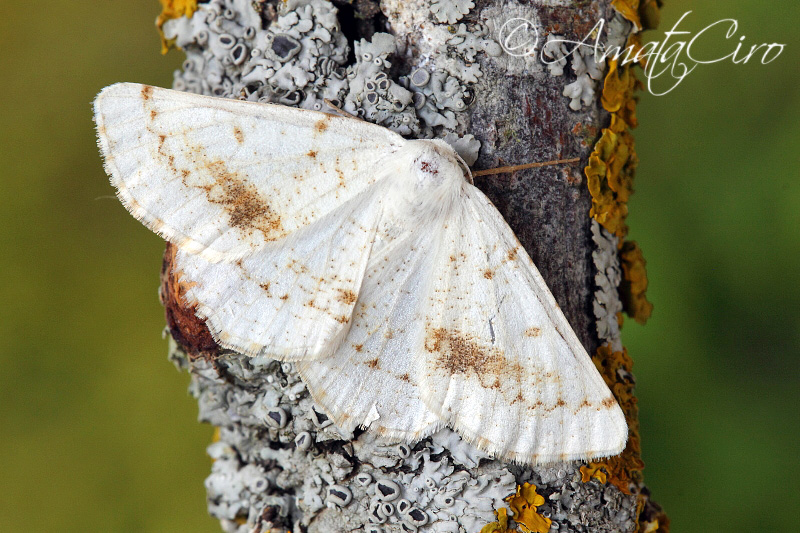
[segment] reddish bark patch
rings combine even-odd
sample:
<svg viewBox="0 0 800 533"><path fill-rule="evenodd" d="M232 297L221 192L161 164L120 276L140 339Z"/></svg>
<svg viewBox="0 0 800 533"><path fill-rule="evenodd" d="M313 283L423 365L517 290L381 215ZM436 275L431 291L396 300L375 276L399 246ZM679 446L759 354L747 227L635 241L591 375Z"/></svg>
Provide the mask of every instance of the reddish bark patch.
<svg viewBox="0 0 800 533"><path fill-rule="evenodd" d="M180 273L175 273L175 256L178 248L171 243L167 243L161 270L160 300L165 309L166 322L172 336L181 348L192 358L214 358L219 352L219 347L213 338L204 320L197 317L195 305L191 305L185 298L185 293L188 288L186 283L180 281Z"/></svg>

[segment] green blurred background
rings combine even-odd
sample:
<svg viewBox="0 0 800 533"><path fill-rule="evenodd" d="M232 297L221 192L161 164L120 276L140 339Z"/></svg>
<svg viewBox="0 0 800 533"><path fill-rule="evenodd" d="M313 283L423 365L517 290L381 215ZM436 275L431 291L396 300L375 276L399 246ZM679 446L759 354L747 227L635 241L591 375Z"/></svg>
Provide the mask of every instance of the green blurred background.
<svg viewBox="0 0 800 533"><path fill-rule="evenodd" d="M0 7L0 70L6 95L0 116L0 250L0 423L4 434L0 472L0 531L209 531L218 531L218 524L206 515L204 481L211 464L204 452L212 428L196 423L196 402L185 393L189 376L177 372L166 359L162 312L156 294L163 242L130 217L113 196L95 147L90 102L101 87L122 80L168 86L183 57L179 51L161 57L153 21L159 10L156 0L121 2L4 2ZM788 42L785 53L771 65L723 63L698 67L676 90L663 97L642 94L636 136L641 163L629 223L647 258L654 315L645 328L628 321L622 336L636 364L646 479L656 500L666 507L676 532L735 531L797 531L800 465L798 461L800 357L800 104L798 97L798 4L754 1L666 0L661 28L649 36L657 40L686 10L694 10L682 27L696 31L721 18L737 18L747 43Z"/></svg>

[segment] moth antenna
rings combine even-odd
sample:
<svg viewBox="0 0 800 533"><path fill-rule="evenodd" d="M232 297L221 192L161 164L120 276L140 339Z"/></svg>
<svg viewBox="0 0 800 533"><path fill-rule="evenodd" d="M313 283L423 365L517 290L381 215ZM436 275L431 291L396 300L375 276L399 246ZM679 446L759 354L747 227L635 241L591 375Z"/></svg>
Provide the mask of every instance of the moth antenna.
<svg viewBox="0 0 800 533"><path fill-rule="evenodd" d="M358 120L363 122L364 120L359 117L348 112L335 105L331 100L327 98L323 100L326 105L335 111L341 116Z"/></svg>
<svg viewBox="0 0 800 533"><path fill-rule="evenodd" d="M579 162L581 158L571 158L569 159L563 159L544 162L531 163L525 164L499 167L491 169L480 170L472 172L472 177L479 177L489 175L505 173L532 168L536 168L545 166L549 166L559 164L567 164Z"/></svg>

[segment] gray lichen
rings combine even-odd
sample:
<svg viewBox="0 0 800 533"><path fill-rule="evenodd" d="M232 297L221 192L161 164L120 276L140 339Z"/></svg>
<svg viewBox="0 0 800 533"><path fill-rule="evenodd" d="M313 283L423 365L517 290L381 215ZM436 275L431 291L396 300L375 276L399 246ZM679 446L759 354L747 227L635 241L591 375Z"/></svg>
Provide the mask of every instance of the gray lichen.
<svg viewBox="0 0 800 533"><path fill-rule="evenodd" d="M607 66L605 60L596 61L603 52L624 49L627 40L633 29L633 25L629 22L619 13L615 11L605 30L605 35L597 36L599 43L597 55L594 46L594 41L588 40L583 44L577 44L572 41L566 42L563 36L552 34L548 35L542 51L544 57L548 58L547 67L551 76L563 76L568 60L577 79L564 87L563 95L571 100L569 106L573 111L579 111L594 102L598 81L602 80Z"/></svg>
<svg viewBox="0 0 800 533"><path fill-rule="evenodd" d="M430 8L431 12L439 22L444 23L453 24L457 22L473 8L475 4L470 0L432 0Z"/></svg>
<svg viewBox="0 0 800 533"><path fill-rule="evenodd" d="M478 25L470 30L463 23L451 33L447 25L438 26L438 32L444 32L443 46L428 72L421 71L394 81L389 74L391 56L397 52L395 38L387 33L376 32L370 40L362 39L354 43L355 64L346 65L350 48L338 22L336 7L324 0L299 0L281 5L276 18L267 28L262 28L261 17L247 0L213 0L199 6L193 16L168 21L163 28L165 35L186 52L187 57L182 70L175 73L174 88L201 94L277 103L330 112L325 100L365 119L406 135L430 137L457 130L456 113L465 111L471 100L470 86L482 75L475 61L477 54L484 53L496 56L501 52L499 45L488 36L486 28ZM442 2L439 9L449 14L466 9L469 2Z"/></svg>
<svg viewBox="0 0 800 533"><path fill-rule="evenodd" d="M619 297L618 290L622 275L618 252L618 238L600 226L597 222L592 220L592 237L596 247L592 254L593 261L597 270L595 281L597 287L593 304L593 309L596 319L598 337L603 341L610 344L614 351L622 351L620 331L617 315L622 312L622 304Z"/></svg>
<svg viewBox="0 0 800 533"><path fill-rule="evenodd" d="M335 510L339 522L346 514L348 523L386 532L418 531L474 531L494 519L493 510L503 505L503 498L515 491L516 479L504 464L491 460L447 428L415 444L383 440L366 431L356 435L340 430L316 408L291 364L255 359L230 352L221 354L213 363L204 359L189 360L174 343L170 359L191 369L192 381L190 389L200 405L199 419L219 427L219 440L209 446L208 453L215 461L206 483L210 513L221 521L226 531L245 531L237 521L246 519L247 525L299 531L325 531L326 515Z"/></svg>

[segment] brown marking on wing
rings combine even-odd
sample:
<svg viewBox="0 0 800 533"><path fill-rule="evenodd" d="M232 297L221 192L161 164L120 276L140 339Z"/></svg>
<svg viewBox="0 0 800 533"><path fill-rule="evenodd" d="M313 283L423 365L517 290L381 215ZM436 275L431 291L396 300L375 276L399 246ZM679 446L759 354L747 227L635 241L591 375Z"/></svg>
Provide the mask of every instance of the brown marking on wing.
<svg viewBox="0 0 800 533"><path fill-rule="evenodd" d="M334 169L339 179L339 187L346 187L345 176L340 167L341 162L339 156L337 156L335 162Z"/></svg>
<svg viewBox="0 0 800 533"><path fill-rule="evenodd" d="M578 407L574 412L576 415L582 409L591 407L593 405L588 401L589 400L584 398L580 405Z"/></svg>
<svg viewBox="0 0 800 533"><path fill-rule="evenodd" d="M328 122L330 120L329 116L325 115L325 116L316 122L314 128L315 132L319 133L323 133L327 130L329 125Z"/></svg>
<svg viewBox="0 0 800 533"><path fill-rule="evenodd" d="M289 299L289 295L287 294L285 294L280 297L281 300L285 301Z"/></svg>
<svg viewBox="0 0 800 533"><path fill-rule="evenodd" d="M400 374L399 379L405 382L409 383L411 382L410 377L408 373L405 373L401 375Z"/></svg>
<svg viewBox="0 0 800 533"><path fill-rule="evenodd" d="M483 273L484 278L491 280L493 276L493 271L490 269L488 268L484 270Z"/></svg>
<svg viewBox="0 0 800 533"><path fill-rule="evenodd" d="M527 329L526 329L524 333L525 336L534 338L540 336L541 334L541 329L537 327L531 327Z"/></svg>
<svg viewBox="0 0 800 533"><path fill-rule="evenodd" d="M518 253L518 247L508 251L507 257L509 261L513 261L517 259Z"/></svg>
<svg viewBox="0 0 800 533"><path fill-rule="evenodd" d="M238 126L234 126L233 132L236 140L239 144L243 144L244 140L244 136L242 131Z"/></svg>
<svg viewBox="0 0 800 533"><path fill-rule="evenodd" d="M616 400L612 397L606 397L601 403L601 407L604 408L608 409L612 408L617 404ZM600 408L597 409L600 410Z"/></svg>
<svg viewBox="0 0 800 533"><path fill-rule="evenodd" d="M146 101L151 99L154 88L153 87L148 85L144 85L142 88L141 93L142 98Z"/></svg>
<svg viewBox="0 0 800 533"><path fill-rule="evenodd" d="M270 291L270 282L266 282L261 284L260 285L260 286L268 295Z"/></svg>
<svg viewBox="0 0 800 533"><path fill-rule="evenodd" d="M443 328L438 328L428 332L425 341L425 349L430 352L439 354L434 363L437 367L451 374L464 374L473 372L483 379L483 377L502 376L518 376L525 371L518 363L508 360L500 349L482 346L468 336L456 331L449 331Z"/></svg>
<svg viewBox="0 0 800 533"><path fill-rule="evenodd" d="M372 369L378 369L380 365L379 364L379 360L376 358L369 360L364 363Z"/></svg>
<svg viewBox="0 0 800 533"><path fill-rule="evenodd" d="M150 114L150 119L153 120L155 119L158 114L156 110L155 109L151 109Z"/></svg>
<svg viewBox="0 0 800 533"><path fill-rule="evenodd" d="M225 162L221 160L211 161L206 157L201 148L192 149L193 160L201 169L201 173L214 179L214 184L199 186L206 192L209 202L220 205L227 211L230 226L248 233L259 231L263 234L266 240L274 240L282 236L282 225L280 215L272 210L268 202L253 184L247 182L246 178L239 173L229 170Z"/></svg>
<svg viewBox="0 0 800 533"><path fill-rule="evenodd" d="M311 158L314 159L316 158L317 154L317 152L313 150L310 150L306 155Z"/></svg>
<svg viewBox="0 0 800 533"><path fill-rule="evenodd" d="M353 304L357 299L356 293L351 290L343 290L339 289L339 295L337 298L337 300L347 305Z"/></svg>
<svg viewBox="0 0 800 533"><path fill-rule="evenodd" d="M361 352L363 349L363 344L356 344L352 346L357 352Z"/></svg>

